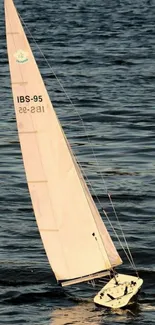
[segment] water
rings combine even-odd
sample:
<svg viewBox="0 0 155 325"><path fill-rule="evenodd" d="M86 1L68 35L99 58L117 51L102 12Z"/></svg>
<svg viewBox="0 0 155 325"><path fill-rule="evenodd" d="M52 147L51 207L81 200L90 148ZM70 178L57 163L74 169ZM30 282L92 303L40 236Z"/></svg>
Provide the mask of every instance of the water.
<svg viewBox="0 0 155 325"><path fill-rule="evenodd" d="M87 293L83 284L81 294L86 300L77 301L68 297L57 285L46 258L36 225L27 188L18 140L15 118L10 87L9 71L6 53L3 4L0 4L0 31L1 41L0 78L1 82L0 93L1 102L0 135L0 177L1 181L0 202L0 294L0 304L1 324L61 325L70 324L154 324L155 306L155 273L154 254L155 244L154 240L155 226L154 216L155 204L155 165L154 160L155 146L154 142L155 122L155 0L93 1L83 0L57 1L16 0L15 3L22 17L75 105L77 111L70 105L62 90L36 47L32 44L39 66L58 115L75 153L92 185L91 191L96 193L114 225L117 225L101 176L101 171L112 198L140 275L145 280L139 299L139 307L134 313L117 311L117 313L98 308L85 296L93 293L93 287ZM81 115L98 161L98 165L94 157L83 126L76 112ZM125 263L121 268L121 272L130 272L130 267L121 248L117 246ZM79 291L78 285L74 290ZM112 235L115 242L116 238Z"/></svg>

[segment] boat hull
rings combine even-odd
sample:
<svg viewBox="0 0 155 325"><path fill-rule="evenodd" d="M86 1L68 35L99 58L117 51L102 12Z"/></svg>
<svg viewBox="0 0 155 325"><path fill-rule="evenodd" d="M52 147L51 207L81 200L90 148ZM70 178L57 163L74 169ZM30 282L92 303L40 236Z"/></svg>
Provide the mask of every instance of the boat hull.
<svg viewBox="0 0 155 325"><path fill-rule="evenodd" d="M122 308L129 305L134 303L137 295L144 281L140 278L133 276L121 274L118 274L108 282L98 293L94 298L94 302L98 305L115 309Z"/></svg>

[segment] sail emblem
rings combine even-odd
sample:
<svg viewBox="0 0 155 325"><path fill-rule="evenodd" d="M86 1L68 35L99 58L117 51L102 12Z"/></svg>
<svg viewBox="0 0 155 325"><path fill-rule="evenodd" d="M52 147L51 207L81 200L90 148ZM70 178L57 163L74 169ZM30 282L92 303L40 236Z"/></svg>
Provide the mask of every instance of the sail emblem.
<svg viewBox="0 0 155 325"><path fill-rule="evenodd" d="M15 59L16 57L16 62L21 63L26 63L28 60L28 53L20 49L20 50L17 51L14 55Z"/></svg>

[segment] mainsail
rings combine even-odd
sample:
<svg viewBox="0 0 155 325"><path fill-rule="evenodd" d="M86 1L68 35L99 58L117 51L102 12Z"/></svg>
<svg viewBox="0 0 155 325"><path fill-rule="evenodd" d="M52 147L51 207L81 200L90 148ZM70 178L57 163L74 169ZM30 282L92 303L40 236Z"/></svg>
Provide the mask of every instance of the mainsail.
<svg viewBox="0 0 155 325"><path fill-rule="evenodd" d="M107 270L122 263L121 259L118 254L95 205L66 138L53 108L27 39L16 10L12 0L5 0L5 10L7 45L13 96L18 130L21 148L28 186L36 219L45 250L49 261L58 281L67 281L71 280L72 283L79 281L81 277L88 278L96 278L100 272Z"/></svg>

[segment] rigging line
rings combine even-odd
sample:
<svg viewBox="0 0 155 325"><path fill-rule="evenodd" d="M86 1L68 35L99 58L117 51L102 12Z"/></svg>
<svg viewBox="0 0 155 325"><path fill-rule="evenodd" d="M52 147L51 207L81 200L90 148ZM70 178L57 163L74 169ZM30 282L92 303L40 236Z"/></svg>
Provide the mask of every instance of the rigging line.
<svg viewBox="0 0 155 325"><path fill-rule="evenodd" d="M52 73L57 81L60 87L63 91L66 97L75 111L81 121L82 124L87 138L88 140L88 144L89 144L92 151L94 157L99 170L99 173L101 177L103 183L107 194L109 197L108 189L102 174L100 170L100 167L94 151L92 144L88 135L87 132L85 125L81 116L75 106L65 89L64 87L55 73L48 61L38 44L33 36L30 31L26 24L20 15L19 13L19 16L24 25L28 32L30 36L36 45L39 51L43 57L48 66L52 72ZM116 215L116 210L114 210L115 217L117 214ZM113 203L112 205L112 209L114 207ZM118 220L118 216L117 215L117 220ZM112 200L109 201L112 202ZM96 196L97 198L97 195ZM131 255L131 252L130 253Z"/></svg>
<svg viewBox="0 0 155 325"><path fill-rule="evenodd" d="M94 192L94 194L98 202L104 213L104 214L106 217L116 237L126 256L134 270L135 270L135 271L138 276L138 273L134 262L131 254L131 258L126 251L126 250L123 245L114 227L105 210L104 210L102 205L99 199L98 200L98 196L96 196L96 194L93 188L92 186L91 188L93 193ZM90 181L89 184L91 184Z"/></svg>
<svg viewBox="0 0 155 325"><path fill-rule="evenodd" d="M138 276L138 273L132 257L130 250L129 251L130 254L128 256L128 252L127 254L126 250L123 245L116 231L109 218L107 214L103 208L103 207L94 189L91 184L91 183L88 178L81 164L79 162L80 168L81 166L82 173L86 178L87 182L90 186L92 191L103 211L108 221L120 244L132 267L135 271ZM117 218L119 223L120 223L118 217ZM123 234L123 238L125 237L124 234ZM121 226L120 224L120 228L121 230ZM126 240L125 238L124 242ZM122 232L123 233L123 229ZM110 198L111 200L111 197ZM113 208L114 210L114 207ZM117 214L116 215L117 217ZM108 254L107 255L108 257Z"/></svg>
<svg viewBox="0 0 155 325"><path fill-rule="evenodd" d="M118 235L117 236L117 231L116 233L115 229L112 224L105 210L103 208L103 211L105 215L109 221L110 225L111 223L111 227L112 227L115 234L116 235L121 247L122 247L123 250L125 254L131 265L135 271L138 276L138 274L137 269L134 263L133 261L132 263L132 260L129 256L125 249L124 248L124 247Z"/></svg>
<svg viewBox="0 0 155 325"><path fill-rule="evenodd" d="M95 198L96 196L97 201L99 204L104 213L104 214L106 217L116 237L120 244L120 246L121 246L131 265L136 272L137 273L136 267L135 266L133 262L132 264L132 260L126 251L126 250L123 245L113 225L112 224L112 223L103 207L94 189L91 185L91 183L87 177L84 170L82 166L80 166L83 174L86 178L87 179L87 183L90 185L91 189L94 194Z"/></svg>
<svg viewBox="0 0 155 325"><path fill-rule="evenodd" d="M82 173L86 178L87 182L90 186L92 191L104 213L108 221L120 244L120 245L122 248L133 269L134 269L138 277L138 273L132 257L131 253L129 249L129 248L128 246L129 256L128 253L127 254L126 250L123 245L116 231L109 218L107 214L103 208L103 207L94 189L91 184L91 183L88 178L83 168L79 162L80 168L81 166ZM117 218L119 223L120 223L118 217ZM123 238L125 237L124 234L123 234ZM120 228L121 230L121 226L120 224ZM124 241L125 242L126 238ZM123 233L123 229L122 232Z"/></svg>
<svg viewBox="0 0 155 325"><path fill-rule="evenodd" d="M86 180L87 180L87 184L89 184L92 191L104 213L108 221L120 244L131 265L136 272L137 273L136 267L133 260L131 253L128 246L129 256L121 242L117 233L109 218L102 205L94 189L91 184L91 183L88 178L80 162L78 162L79 165L82 171L82 175L85 176ZM115 209L113 205L113 209L117 218L116 218L120 226L121 232L122 230L123 235L124 243L126 240L122 229L117 215ZM110 196L109 199L111 202L112 205L113 203ZM126 245L127 247L127 243L126 241ZM108 195L110 195L109 192Z"/></svg>
<svg viewBox="0 0 155 325"><path fill-rule="evenodd" d="M83 170L81 166L80 165L81 169L80 171L79 166L71 149L71 146L67 140L67 138L65 134L64 133L63 129L62 129L64 136L65 141L67 146L69 150L76 170L78 175L80 175L80 183L82 187L83 191L84 194L90 208L92 212L92 215L94 219L95 223L96 223L94 216L94 214L91 208L90 203L88 199L88 196L86 195L87 191L87 187L83 181L83 176L82 172ZM103 260L105 264L105 257L100 247L100 245L98 241L96 236L95 235L96 242L97 240L98 248L99 250L103 259ZM109 258L109 256L105 248L105 246L103 242L103 239L102 242L104 246L104 248L106 252L107 258L108 259L110 266L111 264ZM98 231L100 235L100 232L98 228L97 223L96 226L98 230Z"/></svg>
<svg viewBox="0 0 155 325"><path fill-rule="evenodd" d="M90 186L92 191L103 211L108 221L120 244L132 267L135 271L138 276L138 273L132 257L131 253L129 249L129 246L128 248L129 256L121 241L115 229L110 220L101 203L94 189L91 184L91 183L88 178L81 164L79 162L80 168L81 166L82 173L86 178L87 182ZM123 238L125 238L124 234L122 229L117 215L115 209L113 205L113 209L120 226L120 230L121 230L123 234ZM109 200L111 200L111 204L113 204L113 203L110 196ZM124 239L124 243L126 240L127 239ZM109 193L106 194L110 195ZM126 243L127 245L127 242ZM107 255L108 257L108 254Z"/></svg>
<svg viewBox="0 0 155 325"><path fill-rule="evenodd" d="M129 246L125 237L120 221L117 214L114 206L113 203L112 198L111 200L111 196L112 195L108 194L109 198L110 201L112 206L113 206L113 210L114 212L119 225L120 229L121 230L125 245L126 245L127 249L133 265L135 270L136 270L137 275L138 274L136 266L134 262L133 257L129 248Z"/></svg>

